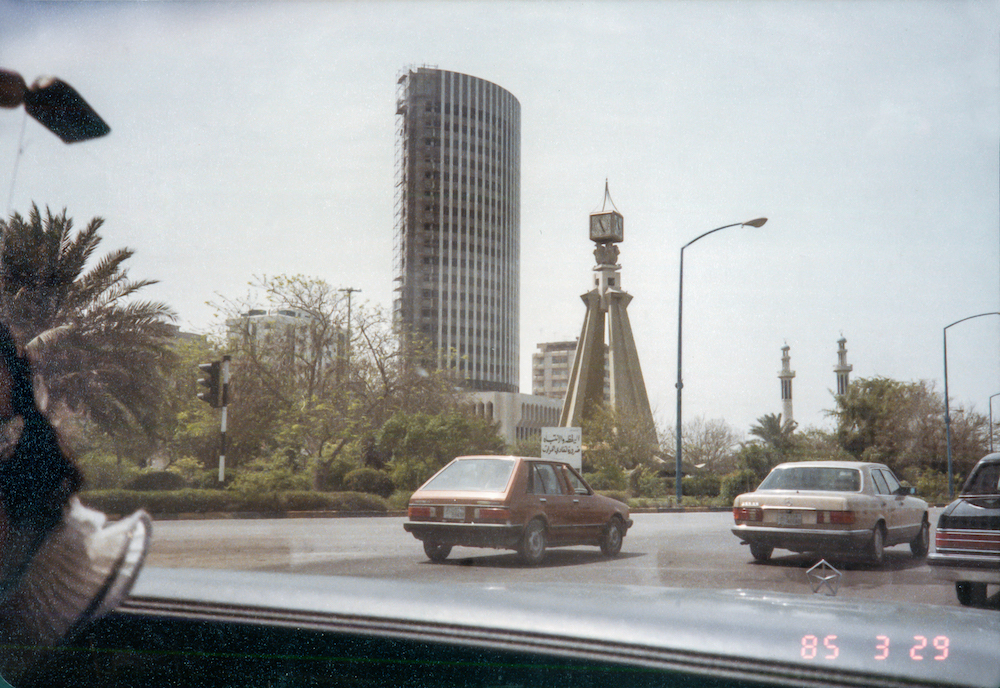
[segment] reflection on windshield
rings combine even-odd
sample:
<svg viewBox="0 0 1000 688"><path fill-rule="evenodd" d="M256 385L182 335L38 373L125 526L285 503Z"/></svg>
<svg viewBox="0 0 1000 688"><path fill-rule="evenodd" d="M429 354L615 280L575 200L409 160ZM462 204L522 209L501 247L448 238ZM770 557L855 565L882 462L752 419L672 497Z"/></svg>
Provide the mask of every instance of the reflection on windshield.
<svg viewBox="0 0 1000 688"><path fill-rule="evenodd" d="M970 478L963 491L963 494L970 495L993 495L1000 494L1000 463L992 463L990 464L983 464Z"/></svg>
<svg viewBox="0 0 1000 688"><path fill-rule="evenodd" d="M508 459L464 459L455 462L444 469L424 486L424 490L495 492L502 492L508 483L515 461Z"/></svg>
<svg viewBox="0 0 1000 688"><path fill-rule="evenodd" d="M860 472L854 469L825 467L791 467L775 469L760 485L757 490L779 489L854 492L859 491L861 482Z"/></svg>

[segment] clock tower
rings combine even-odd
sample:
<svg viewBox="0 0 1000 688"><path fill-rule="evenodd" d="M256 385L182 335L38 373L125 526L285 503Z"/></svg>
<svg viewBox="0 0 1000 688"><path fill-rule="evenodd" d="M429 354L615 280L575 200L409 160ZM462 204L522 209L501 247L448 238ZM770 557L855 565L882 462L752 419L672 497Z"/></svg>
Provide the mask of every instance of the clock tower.
<svg viewBox="0 0 1000 688"><path fill-rule="evenodd" d="M603 210L590 215L589 237L596 245L593 289L581 296L586 308L586 312L560 420L562 427L579 426L593 407L606 403L617 411L624 411L654 429L654 423L627 312L632 296L621 289L621 266L618 262L619 249L617 245L623 241L623 216L614 209L607 211ZM606 375L610 383L610 399L604 396ZM611 200L606 184L605 205Z"/></svg>

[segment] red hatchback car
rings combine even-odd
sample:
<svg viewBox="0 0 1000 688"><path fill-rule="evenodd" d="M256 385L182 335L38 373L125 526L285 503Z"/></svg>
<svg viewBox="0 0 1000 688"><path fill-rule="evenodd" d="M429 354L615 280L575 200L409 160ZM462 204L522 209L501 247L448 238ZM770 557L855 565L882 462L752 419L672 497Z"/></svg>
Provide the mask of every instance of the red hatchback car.
<svg viewBox="0 0 1000 688"><path fill-rule="evenodd" d="M468 456L456 458L432 477L411 496L405 530L423 542L425 552L432 561L443 561L455 546L482 547L517 550L526 563L538 564L549 546L596 545L608 556L618 555L624 537L632 524L627 505L596 493L569 464L543 459L506 456Z"/></svg>

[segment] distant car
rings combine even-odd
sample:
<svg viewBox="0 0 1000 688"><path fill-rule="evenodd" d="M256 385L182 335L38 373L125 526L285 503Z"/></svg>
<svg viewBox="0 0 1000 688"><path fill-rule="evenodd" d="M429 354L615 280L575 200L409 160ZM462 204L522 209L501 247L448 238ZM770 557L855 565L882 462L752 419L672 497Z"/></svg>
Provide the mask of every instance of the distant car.
<svg viewBox="0 0 1000 688"><path fill-rule="evenodd" d="M1000 585L1000 453L993 453L984 457L977 463L962 489L959 498L948 505L939 517L935 537L935 551L928 560L938 578L954 582L959 603L966 606L981 606L987 601L987 585Z"/></svg>
<svg viewBox="0 0 1000 688"><path fill-rule="evenodd" d="M767 561L775 548L801 552L815 552L853 556L860 555L872 563L881 564L885 547L908 543L914 556L925 557L929 548L928 504L915 496L913 488L904 487L888 467L880 464L860 462L815 461L786 463L776 466L754 492L738 496L734 502L733 512L735 523L731 531L747 545L756 561Z"/></svg>
<svg viewBox="0 0 1000 688"><path fill-rule="evenodd" d="M597 545L606 556L616 556L632 523L627 505L596 493L569 464L548 460L507 456L469 456L457 458L439 471L411 496L405 530L423 542L425 553L433 561L444 561L454 546L485 547L516 550L528 564L537 564L542 560L547 546Z"/></svg>

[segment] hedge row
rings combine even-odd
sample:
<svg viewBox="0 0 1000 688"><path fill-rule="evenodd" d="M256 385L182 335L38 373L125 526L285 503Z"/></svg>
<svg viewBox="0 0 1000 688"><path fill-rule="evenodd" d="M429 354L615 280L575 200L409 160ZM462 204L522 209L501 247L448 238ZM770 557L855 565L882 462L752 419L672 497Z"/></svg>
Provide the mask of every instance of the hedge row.
<svg viewBox="0 0 1000 688"><path fill-rule="evenodd" d="M388 508L386 501L378 496L354 492L327 493L310 491L290 491L245 495L231 491L187 488L178 490L141 491L118 489L84 491L80 496L82 502L91 507L112 514L127 514L142 508L153 514L225 512L351 511L387 512Z"/></svg>

